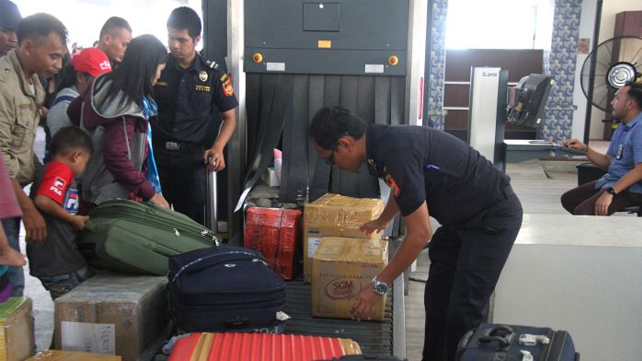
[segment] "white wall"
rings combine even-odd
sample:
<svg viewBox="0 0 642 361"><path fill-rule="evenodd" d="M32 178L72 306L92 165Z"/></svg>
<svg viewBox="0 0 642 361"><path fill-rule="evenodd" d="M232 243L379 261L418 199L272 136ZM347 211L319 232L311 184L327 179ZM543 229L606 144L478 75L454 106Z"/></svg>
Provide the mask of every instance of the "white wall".
<svg viewBox="0 0 642 361"><path fill-rule="evenodd" d="M642 5L639 1L621 0L603 0L599 41L600 43L613 37L616 14L625 11L635 11L642 10ZM591 126L590 139L603 139L603 131L604 127L602 121L604 118L604 112L594 107L592 111ZM582 9L583 13L587 2L592 3L593 9L595 6L596 0L584 0ZM574 116L574 131L576 121ZM581 19L585 19L583 15Z"/></svg>
<svg viewBox="0 0 642 361"><path fill-rule="evenodd" d="M147 33L154 35L166 45L167 39L166 23L170 13L175 8L181 6L188 6L194 9L198 14L202 14L201 5L201 0L178 1L174 0L59 0L53 1L31 0L12 0L18 5L23 17L40 12L48 13L56 17L65 24L69 32L69 46L76 42L83 47L91 47L94 41L98 39L100 30L107 19L112 16L119 16L125 18L130 24L133 30L133 37Z"/></svg>
<svg viewBox="0 0 642 361"><path fill-rule="evenodd" d="M573 114L572 134L572 138L584 139L587 99L583 93L581 86L581 69L589 54L577 54L576 63L576 74L573 98L573 102L577 109ZM583 0L582 5L579 32L579 38L587 38L592 39L594 30L597 0Z"/></svg>

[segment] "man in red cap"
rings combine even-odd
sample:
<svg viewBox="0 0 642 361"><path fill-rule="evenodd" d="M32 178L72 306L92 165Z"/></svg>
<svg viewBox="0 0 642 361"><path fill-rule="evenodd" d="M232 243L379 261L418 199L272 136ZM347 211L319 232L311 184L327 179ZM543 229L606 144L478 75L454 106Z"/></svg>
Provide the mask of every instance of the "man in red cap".
<svg viewBox="0 0 642 361"><path fill-rule="evenodd" d="M0 57L4 56L11 50L15 49L18 44L18 40L16 31L19 23L22 17L17 6L12 2L8 0L0 0Z"/></svg>
<svg viewBox="0 0 642 361"><path fill-rule="evenodd" d="M70 102L82 93L83 93L93 79L112 70L109 59L106 54L96 48L88 48L82 50L78 55L74 56L62 71L62 75L58 89L58 93L54 101L47 117L47 126L52 137L59 129L72 124L67 114L67 109Z"/></svg>

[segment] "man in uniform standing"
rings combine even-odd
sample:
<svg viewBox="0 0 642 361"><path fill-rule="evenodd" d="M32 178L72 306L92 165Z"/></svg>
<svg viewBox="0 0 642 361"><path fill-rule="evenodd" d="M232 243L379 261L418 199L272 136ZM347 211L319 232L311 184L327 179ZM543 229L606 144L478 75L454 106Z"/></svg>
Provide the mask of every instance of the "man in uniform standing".
<svg viewBox="0 0 642 361"><path fill-rule="evenodd" d="M423 361L454 361L458 342L464 334L484 321L489 300L521 226L523 208L510 186L510 179L498 170L474 149L447 133L425 127L376 125L367 126L363 121L342 108L324 108L315 115L310 127L310 132L316 151L329 163L346 170L356 172L362 163L367 162L370 173L383 179L391 189L391 194L381 216L361 226L361 230L368 234L376 230L383 230L399 211L403 215L407 230L406 235L395 256L376 278L355 297L352 313L356 319L367 319L395 279L412 263L430 239L429 255L431 262L424 298L426 317ZM429 215L435 218L441 226L432 237Z"/></svg>
<svg viewBox="0 0 642 361"><path fill-rule="evenodd" d="M192 8L180 7L172 11L167 23L170 54L166 67L154 88L154 95L158 105L158 121L153 123L153 146L157 162L163 195L175 210L187 215L203 225L206 194L206 169L210 172L223 170L225 166L224 150L234 131L236 124L236 114L234 109L239 105L234 95L231 77L218 69L218 65L201 57L196 51L196 47L201 39L201 21L198 15ZM214 125L220 129L214 142L207 137L211 122L217 121L218 117L219 112L223 123Z"/></svg>

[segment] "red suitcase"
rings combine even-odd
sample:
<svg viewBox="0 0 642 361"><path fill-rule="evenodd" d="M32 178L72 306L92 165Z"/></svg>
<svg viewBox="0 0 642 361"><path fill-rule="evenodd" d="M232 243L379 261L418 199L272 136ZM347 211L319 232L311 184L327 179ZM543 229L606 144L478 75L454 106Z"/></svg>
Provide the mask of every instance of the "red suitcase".
<svg viewBox="0 0 642 361"><path fill-rule="evenodd" d="M268 261L270 268L276 272L282 279L289 280L293 278L295 274L296 256L298 248L301 243L301 211L292 209L266 208L252 207L247 210L244 237L244 247L258 251L262 253Z"/></svg>
<svg viewBox="0 0 642 361"><path fill-rule="evenodd" d="M172 351L168 361L310 361L314 360L338 358L345 355L362 354L359 345L352 340L335 338L309 336L251 333L193 333L188 336L178 339Z"/></svg>

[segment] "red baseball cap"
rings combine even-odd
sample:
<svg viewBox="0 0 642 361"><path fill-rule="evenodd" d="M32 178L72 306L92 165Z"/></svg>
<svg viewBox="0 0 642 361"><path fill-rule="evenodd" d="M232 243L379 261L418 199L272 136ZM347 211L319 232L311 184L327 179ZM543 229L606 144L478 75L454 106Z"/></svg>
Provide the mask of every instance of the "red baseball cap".
<svg viewBox="0 0 642 361"><path fill-rule="evenodd" d="M96 77L100 75L111 71L112 70L110 62L106 54L96 48L85 48L78 54L72 58L71 62L76 72L84 72L89 74L94 77Z"/></svg>

